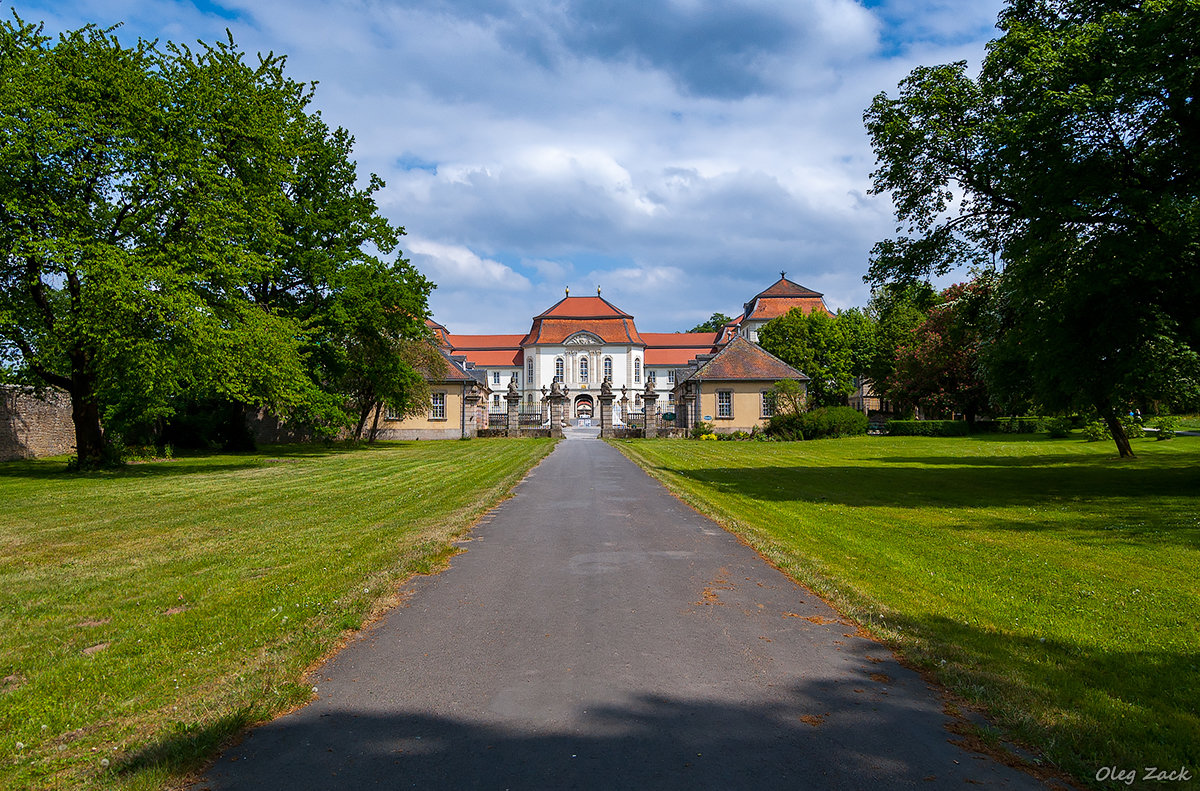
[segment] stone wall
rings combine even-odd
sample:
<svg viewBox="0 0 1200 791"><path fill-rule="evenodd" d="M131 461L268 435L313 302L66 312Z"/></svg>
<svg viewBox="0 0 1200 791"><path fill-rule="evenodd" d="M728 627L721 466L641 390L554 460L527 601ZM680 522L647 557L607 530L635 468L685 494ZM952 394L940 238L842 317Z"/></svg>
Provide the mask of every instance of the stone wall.
<svg viewBox="0 0 1200 791"><path fill-rule="evenodd" d="M75 437L70 398L64 391L48 390L39 398L31 388L5 385L0 387L0 461L61 455L73 452L75 447Z"/></svg>
<svg viewBox="0 0 1200 791"><path fill-rule="evenodd" d="M506 429L500 428L492 429L481 429L476 433L479 438L512 437L537 438L548 438L552 436L551 430L547 428L523 428L511 433Z"/></svg>

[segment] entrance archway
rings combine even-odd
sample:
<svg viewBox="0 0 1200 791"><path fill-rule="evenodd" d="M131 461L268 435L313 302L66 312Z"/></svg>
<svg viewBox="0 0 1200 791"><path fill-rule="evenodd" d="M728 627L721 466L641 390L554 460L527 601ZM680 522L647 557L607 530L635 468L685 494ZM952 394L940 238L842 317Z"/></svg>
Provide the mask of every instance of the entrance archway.
<svg viewBox="0 0 1200 791"><path fill-rule="evenodd" d="M575 398L574 403L574 416L579 419L588 419L593 417L594 409L594 403L593 398L589 395L580 395Z"/></svg>

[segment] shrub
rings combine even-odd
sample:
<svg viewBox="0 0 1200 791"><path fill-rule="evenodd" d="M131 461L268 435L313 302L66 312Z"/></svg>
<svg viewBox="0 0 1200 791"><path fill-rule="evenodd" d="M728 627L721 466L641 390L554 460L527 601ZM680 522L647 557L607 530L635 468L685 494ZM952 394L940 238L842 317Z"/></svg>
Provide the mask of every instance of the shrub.
<svg viewBox="0 0 1200 791"><path fill-rule="evenodd" d="M894 436L918 436L941 437L967 436L969 427L965 421L942 420L893 420L888 422L887 427L888 434Z"/></svg>
<svg viewBox="0 0 1200 791"><path fill-rule="evenodd" d="M691 431L691 437L694 439L700 439L713 432L714 425L711 423L701 421L695 424Z"/></svg>
<svg viewBox="0 0 1200 791"><path fill-rule="evenodd" d="M1034 433L1045 430L1047 419L1041 416L1011 416L1006 418L1002 418L997 421L997 427L1001 432L1017 434Z"/></svg>
<svg viewBox="0 0 1200 791"><path fill-rule="evenodd" d="M772 417L765 432L771 438L791 441L861 435L867 433L868 423L867 417L857 410L849 407L822 407L810 412L779 414Z"/></svg>
<svg viewBox="0 0 1200 791"><path fill-rule="evenodd" d="M1051 438L1068 438L1071 434L1071 422L1070 418L1064 417L1057 417L1048 420L1046 423L1047 430Z"/></svg>
<svg viewBox="0 0 1200 791"><path fill-rule="evenodd" d="M821 407L802 415L802 427L804 435L809 439L863 435L868 431L868 417L857 410L849 407Z"/></svg>
<svg viewBox="0 0 1200 791"><path fill-rule="evenodd" d="M1173 439L1176 433L1178 422L1175 417L1167 416L1157 418L1154 422L1153 427L1157 429L1156 440L1166 440Z"/></svg>
<svg viewBox="0 0 1200 791"><path fill-rule="evenodd" d="M1118 419L1124 428L1126 435L1129 439L1141 438L1145 436L1145 431L1142 422L1134 417L1129 415L1121 415Z"/></svg>
<svg viewBox="0 0 1200 791"><path fill-rule="evenodd" d="M1084 426L1083 433L1086 441L1090 442L1101 441L1111 439L1111 435L1106 424L1099 420L1092 420Z"/></svg>
<svg viewBox="0 0 1200 791"><path fill-rule="evenodd" d="M803 414L787 413L782 413L772 416L766 430L767 435L776 439L788 441L797 441L805 439L802 423Z"/></svg>

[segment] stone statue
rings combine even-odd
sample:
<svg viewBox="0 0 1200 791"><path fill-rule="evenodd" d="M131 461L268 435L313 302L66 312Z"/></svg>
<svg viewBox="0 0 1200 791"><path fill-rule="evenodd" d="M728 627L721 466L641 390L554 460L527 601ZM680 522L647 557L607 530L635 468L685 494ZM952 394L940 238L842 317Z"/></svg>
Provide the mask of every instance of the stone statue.
<svg viewBox="0 0 1200 791"><path fill-rule="evenodd" d="M601 396L611 396L613 393L611 382L611 376L605 376L601 385Z"/></svg>
<svg viewBox="0 0 1200 791"><path fill-rule="evenodd" d="M517 375L514 373L511 378L507 390L509 396L519 396L517 381Z"/></svg>
<svg viewBox="0 0 1200 791"><path fill-rule="evenodd" d="M562 396L563 394L559 381L557 379L552 382L551 388L549 394L551 397L555 397Z"/></svg>
<svg viewBox="0 0 1200 791"><path fill-rule="evenodd" d="M647 395L651 396L656 393L654 379L647 379L646 385L644 390L643 395Z"/></svg>

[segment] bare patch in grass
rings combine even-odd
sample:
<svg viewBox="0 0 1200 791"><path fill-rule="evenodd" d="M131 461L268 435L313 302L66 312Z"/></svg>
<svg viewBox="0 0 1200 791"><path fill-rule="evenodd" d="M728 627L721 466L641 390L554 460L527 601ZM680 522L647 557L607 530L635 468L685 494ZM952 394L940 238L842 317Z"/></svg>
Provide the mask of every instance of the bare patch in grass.
<svg viewBox="0 0 1200 791"><path fill-rule="evenodd" d="M81 653L85 655L93 655L107 649L111 646L111 642L102 642L83 649Z"/></svg>

